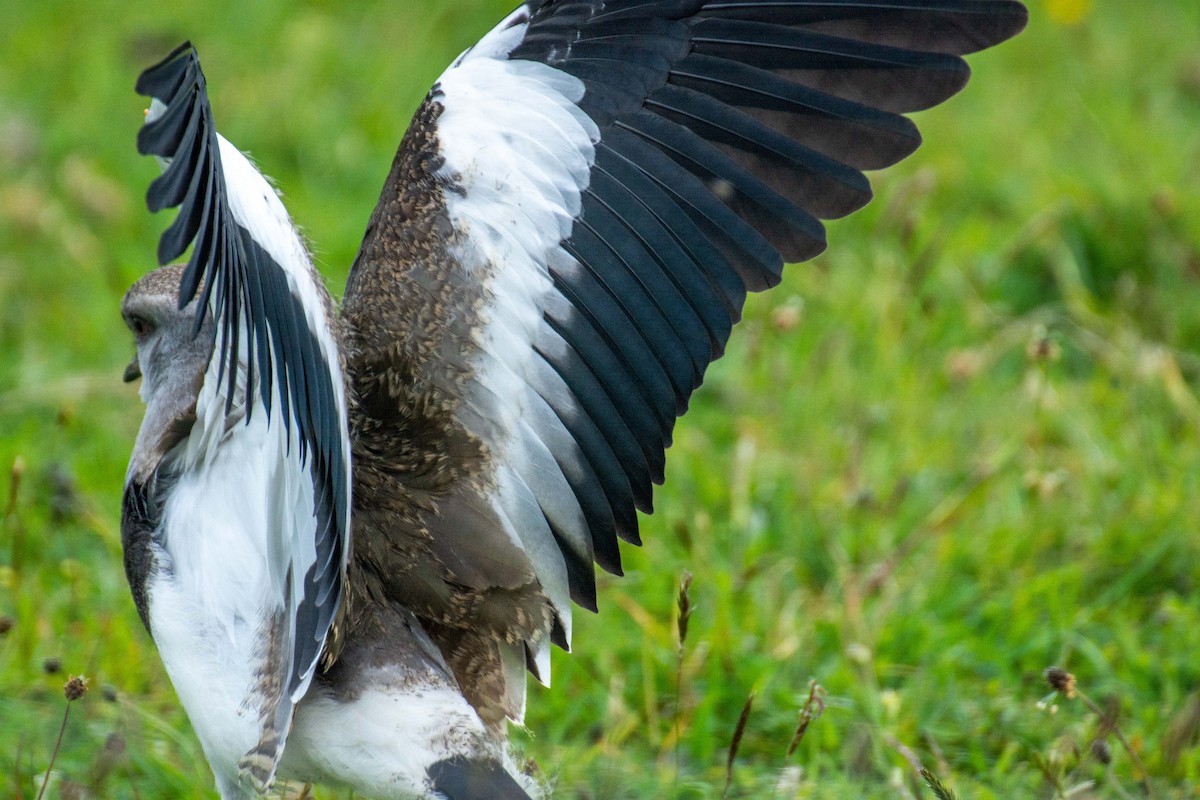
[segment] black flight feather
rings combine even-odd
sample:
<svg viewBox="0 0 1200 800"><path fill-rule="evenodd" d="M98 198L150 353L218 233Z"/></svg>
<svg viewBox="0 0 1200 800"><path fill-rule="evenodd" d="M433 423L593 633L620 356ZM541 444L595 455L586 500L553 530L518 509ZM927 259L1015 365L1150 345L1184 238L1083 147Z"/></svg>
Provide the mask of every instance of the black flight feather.
<svg viewBox="0 0 1200 800"><path fill-rule="evenodd" d="M146 124L138 134L139 152L170 160L165 172L151 184L146 200L152 211L179 205L181 213L160 239L158 259L164 265L180 257L190 245L193 249L180 286L179 307L184 308L204 286L197 308L196 330L209 312L214 314L222 332L217 377L226 383L226 414L231 411L240 371L246 378L247 422L260 402L268 415L277 400L286 431L296 428L300 462L308 467L314 487L316 561L303 578L305 595L299 604L287 690L291 696L315 669L325 637L341 599L345 545L348 535L348 468L344 456L332 371L307 320L301 299L292 292L285 271L247 228L236 221L230 208L216 131L196 50L186 42L138 78L137 92L166 104L166 110ZM245 366L237 364L243 323L248 337Z"/></svg>
<svg viewBox="0 0 1200 800"><path fill-rule="evenodd" d="M600 541L610 510L619 536L636 535L636 520L623 512L630 500L645 511L651 499L647 479L658 483L675 416L684 412L710 361L720 356L747 294L778 284L784 263L809 259L826 248L822 220L844 216L870 201L871 188L861 171L888 166L910 154L921 142L915 125L899 113L930 107L961 89L970 73L960 56L1014 35L1024 24L1024 7L1005 0L529 0L529 27L509 58L541 61L580 79L585 91L579 106L601 130L591 174L572 233L562 246L577 264L549 266L558 296L543 309L550 332L534 345L561 384L549 391L544 369L529 379L576 442L580 463L590 467L608 502L580 502L586 516L600 512ZM579 468L567 479L579 497Z"/></svg>

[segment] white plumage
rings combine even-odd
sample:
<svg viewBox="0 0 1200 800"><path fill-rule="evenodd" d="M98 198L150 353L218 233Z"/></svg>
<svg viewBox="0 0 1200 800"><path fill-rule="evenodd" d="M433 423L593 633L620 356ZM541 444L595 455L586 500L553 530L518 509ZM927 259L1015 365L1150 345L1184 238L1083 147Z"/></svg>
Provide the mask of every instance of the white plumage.
<svg viewBox="0 0 1200 800"><path fill-rule="evenodd" d="M276 191L237 148L217 134L232 218L269 254L285 275L290 293L299 300L308 330L313 334L329 368L340 444L346 465L350 463L350 442L347 427L347 408L338 347L331 330L328 315L330 301L300 237ZM288 631L294 631L297 605L304 596L304 578L317 559L312 532L315 520L312 481L303 462L299 427L285 424L277 403L272 409L273 423L259 456L288 464L272 475L268 496L279 504L279 525L273 528L268 553L274 595L285 601L289 618ZM198 411L209 409L222 415L226 388L211 368L200 396ZM306 693L316 667L316 662L300 665L302 681L290 698L295 703ZM247 328L242 324L240 362L244 368L246 356ZM344 539L340 561L344 564L349 555L350 537ZM276 385L284 379L278 364L272 365ZM350 481L345 482L345 507L350 508ZM238 382L239 394L245 391L244 379ZM234 397L234 403L246 403L245 397Z"/></svg>
<svg viewBox="0 0 1200 800"><path fill-rule="evenodd" d="M430 764L460 753L473 753L487 748L485 731L476 713L453 686L448 684L409 692L369 690L347 703L327 696L319 690L298 708L288 749L281 767L283 773L308 781L349 787L378 800L409 800L431 790L426 771Z"/></svg>
<svg viewBox="0 0 1200 800"><path fill-rule="evenodd" d="M257 670L262 661L262 640L268 632L265 622L284 608L272 573L270 538L289 522L283 515L305 513L303 501L286 508L283 498L269 497L263 490L277 481L276 473L281 467L262 413L248 426L237 425L212 455L182 473L167 501L158 567L149 580L150 628L168 672L224 793L252 797L247 788L238 790L238 760L254 746L261 731L260 708L252 705ZM311 518L311 491L306 508Z"/></svg>
<svg viewBox="0 0 1200 800"><path fill-rule="evenodd" d="M464 401L473 412L473 428L495 432L487 439L497 461L516 465L501 471L495 497L497 516L507 521L523 549L532 554L566 637L570 642L571 606L564 558L556 549L537 499L524 482L530 475L553 484L557 498L551 519L565 530L582 530L583 514L546 446L521 420L528 414L526 380L533 344L542 326L546 294L554 290L548 268L552 258L569 259L560 244L569 237L589 180L599 133L594 121L577 106L585 87L579 79L539 62L507 60L508 54L525 36L527 13L520 9L456 62L436 83L446 109L437 123L445 161L441 177L463 187L464 193L447 198L447 211L454 227L465 234L453 254L465 270L478 273L491 297L479 335L475 379ZM537 642L538 678L549 684L549 640Z"/></svg>

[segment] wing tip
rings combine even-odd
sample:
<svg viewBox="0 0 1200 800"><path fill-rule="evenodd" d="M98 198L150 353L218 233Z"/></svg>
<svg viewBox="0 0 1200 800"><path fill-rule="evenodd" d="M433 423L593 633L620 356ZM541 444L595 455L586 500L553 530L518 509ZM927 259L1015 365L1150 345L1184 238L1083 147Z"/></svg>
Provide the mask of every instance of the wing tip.
<svg viewBox="0 0 1200 800"><path fill-rule="evenodd" d="M169 54L158 62L142 71L135 84L135 90L138 95L161 99L159 90L163 85L162 81L170 76L170 70L177 68L176 64L181 58L198 60L198 53L190 40L184 40L181 44L177 45Z"/></svg>
<svg viewBox="0 0 1200 800"><path fill-rule="evenodd" d="M969 55L995 46L1014 37L1023 31L1028 26L1029 14L1027 6L1020 0L996 0L984 15L985 21L974 30L972 36L964 44L961 55Z"/></svg>

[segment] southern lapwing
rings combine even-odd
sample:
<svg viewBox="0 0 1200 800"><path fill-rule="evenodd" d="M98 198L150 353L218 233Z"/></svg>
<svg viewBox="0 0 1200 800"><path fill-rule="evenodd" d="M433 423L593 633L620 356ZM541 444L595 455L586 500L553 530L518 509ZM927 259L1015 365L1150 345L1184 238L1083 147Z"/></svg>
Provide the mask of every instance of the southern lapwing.
<svg viewBox="0 0 1200 800"><path fill-rule="evenodd" d="M550 645L570 646L573 604L596 609L594 566L620 572L618 540L639 543L637 510L648 514L675 423L740 317L746 294L778 284L784 264L812 258L826 247L821 220L844 216L869 202L865 171L891 166L919 146L919 132L902 113L931 107L963 88L970 73L961 56L999 43L1023 29L1027 10L1011 0L530 0L455 61L430 91L401 143L337 310L275 191L245 157L217 132L196 50L186 43L140 77L136 88L152 100L137 146L165 166L147 194L150 209L180 208L158 246L158 263L170 264L191 248L188 262L154 271L131 287L121 308L138 346L126 379L141 377L146 410L127 474L122 517L125 566L135 601L203 746L224 800L256 797L279 777L344 786L376 798L529 798L540 790L514 768L505 746L506 720L522 720L527 672L547 681Z"/></svg>

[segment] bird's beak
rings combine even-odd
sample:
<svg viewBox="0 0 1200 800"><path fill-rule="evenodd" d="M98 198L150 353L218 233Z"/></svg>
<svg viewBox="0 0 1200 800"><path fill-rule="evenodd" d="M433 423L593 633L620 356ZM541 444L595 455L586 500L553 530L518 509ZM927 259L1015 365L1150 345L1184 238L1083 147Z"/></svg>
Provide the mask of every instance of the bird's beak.
<svg viewBox="0 0 1200 800"><path fill-rule="evenodd" d="M140 367L137 357L135 356L125 369L123 376L123 382L129 383L137 380L142 377L142 373Z"/></svg>

